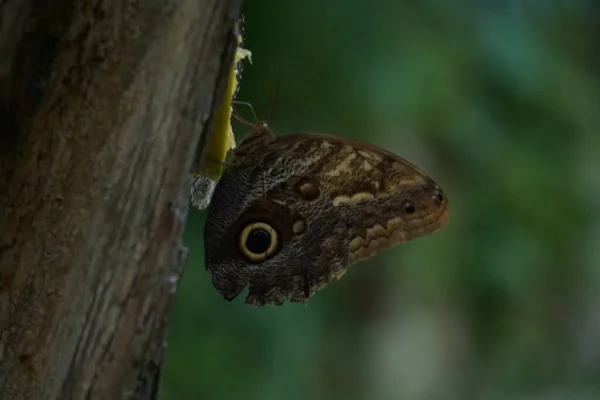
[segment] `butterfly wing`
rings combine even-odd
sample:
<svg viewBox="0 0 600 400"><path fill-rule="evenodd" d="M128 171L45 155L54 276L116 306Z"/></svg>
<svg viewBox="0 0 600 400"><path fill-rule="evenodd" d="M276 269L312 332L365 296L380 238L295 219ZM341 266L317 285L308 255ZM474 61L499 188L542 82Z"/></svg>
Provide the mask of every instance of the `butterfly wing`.
<svg viewBox="0 0 600 400"><path fill-rule="evenodd" d="M378 252L437 230L445 224L448 214L448 201L442 190L428 175L406 160L376 146L328 135L303 133L278 136L261 142L255 151L242 143L232 165L218 184L205 229L205 247L208 268L213 274L213 282L226 298L234 298L247 284L251 288L246 302L261 305L269 303L280 304L286 300L303 302L336 277L340 277L352 263L369 258ZM248 253L249 249L259 251L259 255ZM265 245L262 251L257 243Z"/></svg>
<svg viewBox="0 0 600 400"><path fill-rule="evenodd" d="M347 221L350 256L350 263L368 258L380 251L431 233L442 227L447 221L449 206L448 200L439 185L423 171L408 161L390 152L375 146L350 139L321 134L291 134L277 137L269 147L275 152L288 152L290 158L301 160L305 167L305 174L316 177L317 182L322 182L323 194Z"/></svg>

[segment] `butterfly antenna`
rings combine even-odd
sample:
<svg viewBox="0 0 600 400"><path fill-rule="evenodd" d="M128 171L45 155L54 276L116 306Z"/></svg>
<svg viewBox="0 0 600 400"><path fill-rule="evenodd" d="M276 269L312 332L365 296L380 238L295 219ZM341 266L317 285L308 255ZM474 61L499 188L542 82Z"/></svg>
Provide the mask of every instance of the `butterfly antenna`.
<svg viewBox="0 0 600 400"><path fill-rule="evenodd" d="M272 63L271 68L271 72L275 80L274 84L274 88L272 94L272 104L268 122L269 126L272 126L273 120L275 115L275 111L279 86L279 77L275 69L275 67Z"/></svg>

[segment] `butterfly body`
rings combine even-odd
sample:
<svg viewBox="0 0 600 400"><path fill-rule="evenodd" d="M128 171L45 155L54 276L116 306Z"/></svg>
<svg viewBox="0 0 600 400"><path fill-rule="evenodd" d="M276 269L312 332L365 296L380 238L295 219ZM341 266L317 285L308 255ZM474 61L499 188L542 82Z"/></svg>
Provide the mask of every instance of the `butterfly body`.
<svg viewBox="0 0 600 400"><path fill-rule="evenodd" d="M448 202L439 186L423 172L406 160L377 147L348 139L328 135L304 133L275 136L265 124L258 124L247 138L236 148L231 166L224 173L216 188L205 227L206 268L212 273L214 286L230 301L249 285L249 292L246 301L254 305L281 304L286 301L305 302L318 290L343 274L351 264L369 258L378 252L430 233L444 225L448 215Z"/></svg>

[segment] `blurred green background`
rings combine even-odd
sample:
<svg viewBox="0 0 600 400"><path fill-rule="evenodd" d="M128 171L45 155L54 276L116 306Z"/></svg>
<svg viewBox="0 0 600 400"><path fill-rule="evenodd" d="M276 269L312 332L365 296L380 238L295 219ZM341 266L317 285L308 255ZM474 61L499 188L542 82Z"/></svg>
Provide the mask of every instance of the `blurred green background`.
<svg viewBox="0 0 600 400"><path fill-rule="evenodd" d="M246 63L239 100L251 102L260 118L268 119L273 103L273 64L280 82L273 125L277 134L310 131L353 137L384 147L419 165L444 188L452 204L449 225L435 234L398 247L352 267L346 275L315 295L306 307L296 304L260 309L243 304L244 293L230 304L217 293L204 266L203 229L205 213L192 210L184 239L191 252L172 316L161 400L188 399L302 400L525 399L529 400L600 399L600 1L470 1L248 0L245 5L247 46L253 53L253 65ZM236 131L239 142L249 129L238 125Z"/></svg>

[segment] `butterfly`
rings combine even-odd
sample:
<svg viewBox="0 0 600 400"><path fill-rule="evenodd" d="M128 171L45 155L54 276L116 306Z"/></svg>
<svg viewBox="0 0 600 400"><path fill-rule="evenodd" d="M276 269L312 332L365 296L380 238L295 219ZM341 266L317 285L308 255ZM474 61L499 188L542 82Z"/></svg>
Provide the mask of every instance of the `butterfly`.
<svg viewBox="0 0 600 400"><path fill-rule="evenodd" d="M429 234L444 226L449 216L449 201L440 186L429 176L410 162L390 152L370 144L346 138L323 134L301 133L276 136L265 122L255 124L250 134L234 149L233 159L217 183L208 211L204 232L205 263L216 289L228 300L233 300L248 286L247 303L259 306L269 304L282 305L285 301L306 303L315 293L334 279L339 279L352 264L369 258L381 251Z"/></svg>

